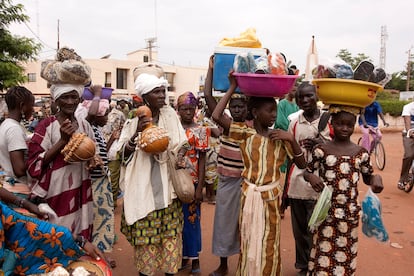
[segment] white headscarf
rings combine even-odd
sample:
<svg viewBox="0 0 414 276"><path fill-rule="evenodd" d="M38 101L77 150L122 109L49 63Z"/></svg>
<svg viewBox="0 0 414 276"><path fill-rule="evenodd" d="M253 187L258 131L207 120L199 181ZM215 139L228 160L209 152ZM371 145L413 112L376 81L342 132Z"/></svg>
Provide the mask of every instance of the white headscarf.
<svg viewBox="0 0 414 276"><path fill-rule="evenodd" d="M78 92L80 98L82 94L84 89L84 85L68 84L54 84L52 85L51 85L50 89L53 100L56 100L62 95L69 92L74 91L74 90Z"/></svg>
<svg viewBox="0 0 414 276"><path fill-rule="evenodd" d="M149 74L143 73L139 75L135 81L135 89L137 93L137 95L142 97L142 95L144 95L150 92L155 88L164 86L165 87L169 86L168 85L168 81L163 77L158 78L157 76Z"/></svg>

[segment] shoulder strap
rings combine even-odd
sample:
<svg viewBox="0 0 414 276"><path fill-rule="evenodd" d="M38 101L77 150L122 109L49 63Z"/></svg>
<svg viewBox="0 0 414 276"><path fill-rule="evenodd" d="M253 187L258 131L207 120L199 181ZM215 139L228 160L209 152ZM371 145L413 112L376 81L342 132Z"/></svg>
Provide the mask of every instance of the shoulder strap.
<svg viewBox="0 0 414 276"><path fill-rule="evenodd" d="M318 134L322 132L326 127L330 118L330 113L328 112L323 112L320 118L318 125Z"/></svg>

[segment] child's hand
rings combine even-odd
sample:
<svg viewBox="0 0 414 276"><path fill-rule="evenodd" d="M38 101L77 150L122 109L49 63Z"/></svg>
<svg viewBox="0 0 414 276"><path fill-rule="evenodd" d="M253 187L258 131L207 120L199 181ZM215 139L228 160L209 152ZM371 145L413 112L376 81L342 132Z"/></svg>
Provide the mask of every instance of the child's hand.
<svg viewBox="0 0 414 276"><path fill-rule="evenodd" d="M379 175L372 175L370 180L370 184L371 188L374 193L381 193L384 187L383 188L382 177Z"/></svg>
<svg viewBox="0 0 414 276"><path fill-rule="evenodd" d="M100 97L101 97L102 93L102 86L100 85L94 85L90 86L90 88L91 92L95 95L93 96Z"/></svg>
<svg viewBox="0 0 414 276"><path fill-rule="evenodd" d="M279 140L292 141L293 139L293 135L290 133L286 131L279 129L274 129L276 130L271 130L269 134L269 138L273 141Z"/></svg>
<svg viewBox="0 0 414 276"><path fill-rule="evenodd" d="M197 188L195 192L195 200L197 204L200 204L203 200L203 196L202 189Z"/></svg>
<svg viewBox="0 0 414 276"><path fill-rule="evenodd" d="M321 178L314 174L310 174L310 172L307 177L309 182L314 190L317 192L321 192L323 190L324 186L324 184Z"/></svg>
<svg viewBox="0 0 414 276"><path fill-rule="evenodd" d="M100 260L104 260L105 262L105 258L104 255L101 250L100 250L94 245L88 241L87 240L83 248L89 256L99 261Z"/></svg>
<svg viewBox="0 0 414 276"><path fill-rule="evenodd" d="M121 132L119 129L114 131L113 130L111 137L111 138L115 140L115 139L119 139Z"/></svg>
<svg viewBox="0 0 414 276"><path fill-rule="evenodd" d="M237 87L237 81L234 75L233 76L234 70L230 70L229 75L228 73L228 77L230 84L230 86L235 87Z"/></svg>
<svg viewBox="0 0 414 276"><path fill-rule="evenodd" d="M209 59L209 69L213 69L214 67L214 55L211 55Z"/></svg>

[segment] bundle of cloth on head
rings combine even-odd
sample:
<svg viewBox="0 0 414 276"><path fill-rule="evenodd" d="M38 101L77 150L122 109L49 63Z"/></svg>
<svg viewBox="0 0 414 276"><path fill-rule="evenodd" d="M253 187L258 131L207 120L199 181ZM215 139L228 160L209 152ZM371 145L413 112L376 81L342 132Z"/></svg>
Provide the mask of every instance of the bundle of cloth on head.
<svg viewBox="0 0 414 276"><path fill-rule="evenodd" d="M197 106L198 104L198 100L193 93L188 91L180 95L177 100L177 107L179 107L182 105L189 104L187 105Z"/></svg>
<svg viewBox="0 0 414 276"><path fill-rule="evenodd" d="M134 80L137 79L137 78L139 75L144 73L157 76L159 78L163 76L164 76L164 72L162 68L158 65L154 63L144 63L134 68L133 72Z"/></svg>
<svg viewBox="0 0 414 276"><path fill-rule="evenodd" d="M159 77L155 75L144 73L142 73L136 78L135 83L135 89L137 93L137 97L138 96L142 97L143 95L147 94L153 90L154 89L160 87L166 87L168 86L168 82L163 76Z"/></svg>
<svg viewBox="0 0 414 276"><path fill-rule="evenodd" d="M354 106L342 105L338 105L334 104L336 105L330 105L328 110L329 112L329 113L333 114L341 112L347 112L357 116L361 113L361 108Z"/></svg>
<svg viewBox="0 0 414 276"><path fill-rule="evenodd" d="M74 50L67 47L61 47L58 51L54 60L47 60L42 62L41 67L41 77L48 81L50 87L51 95L54 100L58 99L63 94L72 91L77 91L80 97L83 93L84 85L90 82L91 69Z"/></svg>

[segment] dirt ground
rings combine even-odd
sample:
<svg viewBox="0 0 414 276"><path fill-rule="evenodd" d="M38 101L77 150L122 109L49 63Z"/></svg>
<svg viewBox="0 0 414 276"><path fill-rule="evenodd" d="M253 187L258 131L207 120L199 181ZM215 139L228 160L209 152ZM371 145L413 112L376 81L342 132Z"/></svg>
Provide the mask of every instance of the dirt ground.
<svg viewBox="0 0 414 276"><path fill-rule="evenodd" d="M397 189L396 184L398 180L401 166L401 158L403 153L401 132L386 132L383 137L383 142L385 146L387 156L385 169L379 172L374 165L374 170L382 176L385 189L379 196L382 204L383 221L390 237L390 241L382 243L372 238L365 237L360 228L357 273L357 275L380 275L385 276L414 275L414 191L409 194ZM200 257L202 275L207 275L219 265L219 258L211 254L212 233L214 218L214 205L203 203L202 208L202 222L203 250ZM113 271L113 276L122 276L139 275L134 268L133 258L134 254L131 247L119 231L121 209L118 207L116 211L116 222L119 241L116 245L112 254L118 265ZM288 276L295 276L297 271L294 267L294 243L290 220L290 213L288 209L282 222L282 238L281 243L283 275ZM238 260L238 256L234 256L229 259L229 275L235 275ZM359 188L361 202L368 188L362 182ZM190 270L179 272L177 275L190 275ZM353 136L353 140L357 140L360 134L356 132ZM156 275L163 275L162 272Z"/></svg>

